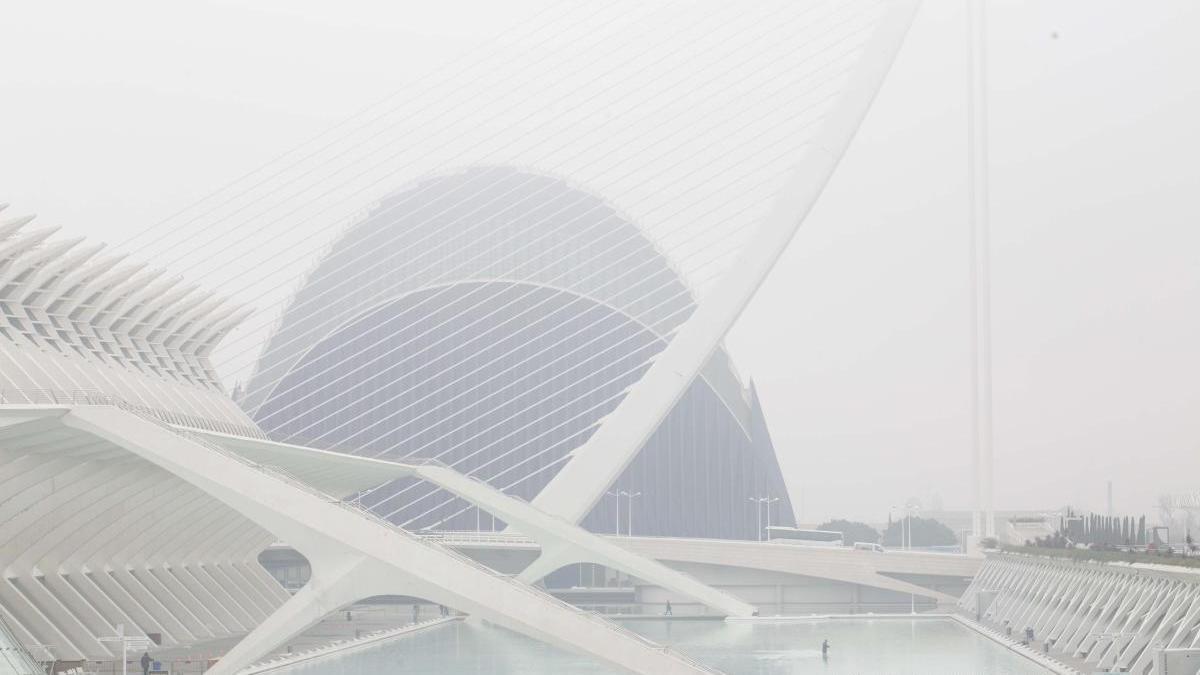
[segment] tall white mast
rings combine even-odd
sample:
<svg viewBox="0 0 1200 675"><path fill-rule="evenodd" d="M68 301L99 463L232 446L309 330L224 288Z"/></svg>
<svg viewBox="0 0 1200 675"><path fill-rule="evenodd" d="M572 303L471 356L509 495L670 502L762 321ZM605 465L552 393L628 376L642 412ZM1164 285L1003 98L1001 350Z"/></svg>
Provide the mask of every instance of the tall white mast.
<svg viewBox="0 0 1200 675"><path fill-rule="evenodd" d="M972 338L973 496L972 532L977 536L995 537L993 494L993 459L989 239L986 26L986 0L968 0L969 73L968 78L968 162L971 239Z"/></svg>

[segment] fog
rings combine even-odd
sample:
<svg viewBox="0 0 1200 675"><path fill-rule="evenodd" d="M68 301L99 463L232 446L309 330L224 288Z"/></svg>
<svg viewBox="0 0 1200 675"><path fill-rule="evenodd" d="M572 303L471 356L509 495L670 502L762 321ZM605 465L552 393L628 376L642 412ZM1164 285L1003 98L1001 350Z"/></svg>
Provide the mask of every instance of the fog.
<svg viewBox="0 0 1200 675"><path fill-rule="evenodd" d="M1118 512L1150 512L1158 494L1195 490L1200 460L1200 330L1199 133L1199 8L1188 2L1079 2L993 3L990 17L992 285L997 509L1104 508L1105 481L1112 480ZM866 121L815 210L727 340L739 371L756 383L801 521L847 516L879 521L910 497L959 509L970 504L970 324L966 171L966 22L959 2L926 1ZM177 7L151 2L5 4L0 31L0 201L73 234L120 243L367 106L554 6L537 2L482 3L458 0L439 3L196 2Z"/></svg>

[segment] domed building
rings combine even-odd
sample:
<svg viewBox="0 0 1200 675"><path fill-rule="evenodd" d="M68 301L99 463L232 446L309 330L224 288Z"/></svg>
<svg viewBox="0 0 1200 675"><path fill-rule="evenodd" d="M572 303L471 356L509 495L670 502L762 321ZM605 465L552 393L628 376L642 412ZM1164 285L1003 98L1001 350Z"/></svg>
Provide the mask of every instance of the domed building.
<svg viewBox="0 0 1200 675"><path fill-rule="evenodd" d="M638 228L606 201L557 178L497 165L424 178L384 198L337 240L306 280L282 316L239 400L248 413L272 438L380 458L437 460L521 498L532 500L632 388L695 306L692 294L669 263ZM791 506L755 391L740 380L724 351L718 351L643 449L582 524L592 531L693 537L758 538L757 496L779 498L770 507L772 524L794 525ZM411 529L476 530L503 526L464 502L425 483L401 479L362 497L377 513Z"/></svg>

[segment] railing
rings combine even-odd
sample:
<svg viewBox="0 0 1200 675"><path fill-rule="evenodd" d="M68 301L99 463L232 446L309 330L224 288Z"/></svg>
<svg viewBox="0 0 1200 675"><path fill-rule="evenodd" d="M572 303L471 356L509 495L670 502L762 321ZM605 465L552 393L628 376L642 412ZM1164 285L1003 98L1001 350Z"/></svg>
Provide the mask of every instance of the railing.
<svg viewBox="0 0 1200 675"><path fill-rule="evenodd" d="M2 616L0 616L0 671L8 672L14 675L40 675L43 671L35 659L17 639Z"/></svg>
<svg viewBox="0 0 1200 675"><path fill-rule="evenodd" d="M238 424L134 403L98 390L16 389L2 389L0 393L0 405L109 405L133 412L154 417L169 424L201 430L266 440L268 436L256 426Z"/></svg>

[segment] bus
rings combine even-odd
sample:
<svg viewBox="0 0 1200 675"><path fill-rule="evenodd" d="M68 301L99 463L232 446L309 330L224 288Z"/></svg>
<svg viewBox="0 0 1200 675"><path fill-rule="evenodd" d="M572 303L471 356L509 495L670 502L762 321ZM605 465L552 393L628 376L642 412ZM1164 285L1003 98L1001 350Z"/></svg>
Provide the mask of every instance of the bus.
<svg viewBox="0 0 1200 675"><path fill-rule="evenodd" d="M766 529L768 542L795 545L833 547L840 547L845 544L842 532L835 531L800 529L792 527L776 526L768 526Z"/></svg>

